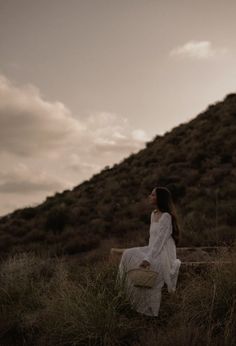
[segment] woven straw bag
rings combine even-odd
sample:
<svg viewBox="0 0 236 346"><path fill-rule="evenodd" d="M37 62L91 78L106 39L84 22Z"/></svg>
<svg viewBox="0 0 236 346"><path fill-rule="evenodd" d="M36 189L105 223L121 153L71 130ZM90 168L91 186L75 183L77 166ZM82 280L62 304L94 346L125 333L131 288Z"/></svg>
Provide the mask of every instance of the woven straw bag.
<svg viewBox="0 0 236 346"><path fill-rule="evenodd" d="M127 274L130 280L133 282L134 286L139 287L151 288L154 286L158 273L149 269L140 268L136 268L128 271Z"/></svg>

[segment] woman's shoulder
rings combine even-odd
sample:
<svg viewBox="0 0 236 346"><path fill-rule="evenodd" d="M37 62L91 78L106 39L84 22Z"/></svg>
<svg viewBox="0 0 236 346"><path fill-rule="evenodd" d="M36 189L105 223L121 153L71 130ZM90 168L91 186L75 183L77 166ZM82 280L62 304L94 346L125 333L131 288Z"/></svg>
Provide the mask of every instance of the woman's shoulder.
<svg viewBox="0 0 236 346"><path fill-rule="evenodd" d="M166 215L167 217L171 217L171 214L168 212L162 212L161 216ZM152 215L156 214L157 210L155 209L151 212L151 216Z"/></svg>
<svg viewBox="0 0 236 346"><path fill-rule="evenodd" d="M165 218L171 218L171 214L169 212L163 212L163 215L165 215ZM164 216L163 217L164 217Z"/></svg>
<svg viewBox="0 0 236 346"><path fill-rule="evenodd" d="M160 218L160 220L163 220L161 221L165 223L171 221L172 219L172 217L170 213L168 212L163 212Z"/></svg>
<svg viewBox="0 0 236 346"><path fill-rule="evenodd" d="M158 222L159 225L161 222L161 225L163 221L165 222L171 220L171 214L168 212L162 212L162 214L158 217L156 217L156 210L153 210L151 214L151 222Z"/></svg>

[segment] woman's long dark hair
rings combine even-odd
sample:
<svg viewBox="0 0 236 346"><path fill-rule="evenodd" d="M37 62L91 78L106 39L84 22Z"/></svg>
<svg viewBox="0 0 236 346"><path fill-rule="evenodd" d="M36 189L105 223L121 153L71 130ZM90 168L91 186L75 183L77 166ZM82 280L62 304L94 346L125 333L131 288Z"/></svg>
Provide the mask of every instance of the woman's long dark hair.
<svg viewBox="0 0 236 346"><path fill-rule="evenodd" d="M176 211L172 198L170 191L165 187L156 187L155 190L157 201L157 205L158 209L162 212L168 212L172 217L172 230L173 228L172 236L177 246L178 242L179 244L180 233L180 229L178 223Z"/></svg>

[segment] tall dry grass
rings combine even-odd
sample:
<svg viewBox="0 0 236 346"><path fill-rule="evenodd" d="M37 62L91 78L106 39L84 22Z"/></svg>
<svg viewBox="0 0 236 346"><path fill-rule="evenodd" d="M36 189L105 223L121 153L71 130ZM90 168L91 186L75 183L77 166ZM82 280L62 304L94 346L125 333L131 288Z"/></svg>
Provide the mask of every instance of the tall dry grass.
<svg viewBox="0 0 236 346"><path fill-rule="evenodd" d="M26 254L10 257L0 265L0 345L33 345L38 346L49 345L98 345L113 346L117 345L148 346L156 345L165 346L192 346L205 345L232 346L236 344L236 257L234 252L230 257L232 265L223 265L220 260L219 265L200 273L180 271L178 286L176 293L170 296L167 291L163 289L163 296L159 315L157 319L146 318L134 311L127 300L123 286L116 285L117 265L110 263L102 263L92 266L79 266L63 259L52 259Z"/></svg>

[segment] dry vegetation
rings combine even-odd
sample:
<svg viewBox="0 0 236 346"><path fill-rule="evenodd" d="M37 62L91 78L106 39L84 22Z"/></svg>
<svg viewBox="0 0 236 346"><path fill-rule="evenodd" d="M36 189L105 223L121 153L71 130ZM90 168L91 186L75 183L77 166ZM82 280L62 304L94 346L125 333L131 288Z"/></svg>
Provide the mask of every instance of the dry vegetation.
<svg viewBox="0 0 236 346"><path fill-rule="evenodd" d="M176 204L182 231L182 238L179 246L231 245L235 242L236 210L236 94L231 94L222 102L218 102L189 122L181 125L148 143L144 149L111 168L107 167L100 173L71 190L67 190L49 197L39 206L20 209L0 219L0 345L69 346L83 345L110 346L122 345L139 346L196 346L200 345L215 346L232 346L236 344L236 256L234 250L230 258L232 265L219 264L199 272L181 270L177 293L171 297L164 290L159 319L148 319L136 314L127 301L122 287L114 286L118 265L101 261L107 257L110 247L142 246L147 243L150 211L145 198L154 185L164 185L170 189Z"/></svg>
<svg viewBox="0 0 236 346"><path fill-rule="evenodd" d="M119 345L142 346L195 346L199 345L218 346L233 346L236 342L236 254L235 250L226 258L232 260L232 265L228 266L222 265L220 260L218 265L199 274L189 271L181 271L180 274L177 292L171 296L164 290L160 313L158 319L146 318L136 313L131 307L125 296L123 286L116 285L117 265L106 262L101 263L96 266L79 266L62 258L44 258L29 254L22 254L7 258L0 264L0 346L21 345L41 345L55 346L65 345L69 346L84 345L114 346Z"/></svg>

